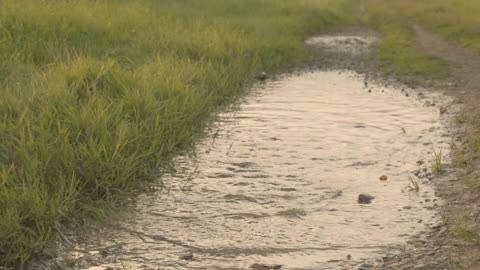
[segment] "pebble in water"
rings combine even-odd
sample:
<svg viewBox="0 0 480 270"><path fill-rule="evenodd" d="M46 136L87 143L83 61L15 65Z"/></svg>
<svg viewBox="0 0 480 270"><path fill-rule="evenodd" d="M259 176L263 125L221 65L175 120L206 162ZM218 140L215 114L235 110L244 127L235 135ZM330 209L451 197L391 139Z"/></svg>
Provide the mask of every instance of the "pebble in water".
<svg viewBox="0 0 480 270"><path fill-rule="evenodd" d="M358 203L363 204L370 204L371 202L375 197L371 195L366 193L361 193L363 194L359 194L358 199Z"/></svg>

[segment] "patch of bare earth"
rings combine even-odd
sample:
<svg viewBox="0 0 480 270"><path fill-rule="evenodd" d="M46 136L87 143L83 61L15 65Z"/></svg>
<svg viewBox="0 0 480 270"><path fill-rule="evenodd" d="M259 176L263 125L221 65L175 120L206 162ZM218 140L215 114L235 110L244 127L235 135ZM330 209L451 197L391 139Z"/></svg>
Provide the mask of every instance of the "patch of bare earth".
<svg viewBox="0 0 480 270"><path fill-rule="evenodd" d="M423 238L410 241L410 245L402 250L399 254L387 256L382 259L380 264L372 264L374 269L480 269L480 190L468 186L466 179L478 182L480 177L480 162L477 160L462 166L455 163L455 151L452 153L452 164L445 167L445 173L438 175L434 180L437 195L444 200L444 204L439 207L444 217L444 224L430 229ZM414 29L417 36L418 45L420 49L449 62L451 69L449 78L443 81L429 82L429 89L433 91L439 91L456 99L457 103L462 105L459 115L480 118L480 53L459 46L448 41L436 34L431 33L420 27L415 25ZM468 123L461 123L457 122L452 124L453 146L458 148L462 145L468 145L468 141L472 134L478 134L478 127ZM469 148L466 149L468 155Z"/></svg>

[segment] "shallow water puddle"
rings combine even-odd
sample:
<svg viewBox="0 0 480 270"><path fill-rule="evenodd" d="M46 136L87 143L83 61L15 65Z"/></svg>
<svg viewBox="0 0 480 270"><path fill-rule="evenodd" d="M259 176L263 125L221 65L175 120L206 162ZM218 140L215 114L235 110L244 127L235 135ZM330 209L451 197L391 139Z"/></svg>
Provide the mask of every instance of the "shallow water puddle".
<svg viewBox="0 0 480 270"><path fill-rule="evenodd" d="M425 107L397 90L371 85L371 94L364 86L363 77L352 72L318 71L285 78L265 84L260 91L254 91L235 114L225 114L219 124L219 133L214 140L206 141L199 147L196 159L181 157L177 159L178 173L163 177L168 187L153 194L142 195L131 212L125 215L121 223L107 228L97 237L79 245L76 249L91 250L88 264L130 269L249 269L253 264L282 265L282 269L341 269L354 265L362 259L382 256L390 246L405 243L409 235L417 234L428 225L439 221L432 207L436 202L431 185L420 182L420 192L409 191L409 174L418 169L417 161L424 160L426 167L431 159L432 147L448 149L441 142L444 131L438 120L438 110ZM359 204L356 199L360 193L368 193L376 197L371 204ZM378 180L381 175L387 175L388 181Z"/></svg>
<svg viewBox="0 0 480 270"><path fill-rule="evenodd" d="M339 52L351 54L360 54L365 52L371 49L371 45L377 40L375 37L365 37L354 35L335 35L331 36L318 36L307 39L305 43L310 46L319 47L323 48L328 51Z"/></svg>

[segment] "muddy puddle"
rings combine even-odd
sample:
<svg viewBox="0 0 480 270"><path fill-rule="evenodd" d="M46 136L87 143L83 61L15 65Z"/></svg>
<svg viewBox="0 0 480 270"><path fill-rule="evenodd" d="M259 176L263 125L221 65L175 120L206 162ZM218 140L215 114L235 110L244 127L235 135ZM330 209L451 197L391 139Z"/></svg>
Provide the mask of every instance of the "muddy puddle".
<svg viewBox="0 0 480 270"><path fill-rule="evenodd" d="M440 125L438 108L423 106L423 102L406 96L404 92L371 83L366 87L362 76L352 72L336 71L318 71L288 76L262 85L250 95L237 112L222 114L214 139L205 140L197 149L196 157L178 157L175 162L177 172L164 176L165 187L141 196L129 210L122 213L119 219L74 247L75 252L70 252L58 259L66 265L74 263L76 269L178 269L272 269L349 269L365 259L381 257L393 246L405 244L410 236L417 235L428 226L434 226L441 218L434 210L437 201L429 179L433 149L448 149L444 128ZM359 204L357 198L360 193L367 193L375 197L370 204ZM410 176L417 180L421 189L417 192L408 187ZM385 182L378 178L383 175L388 176Z"/></svg>
<svg viewBox="0 0 480 270"><path fill-rule="evenodd" d="M377 40L375 37L369 36L347 35L334 35L330 36L318 36L310 38L305 42L307 46L321 47L327 51L334 52L339 52L349 54L362 54L366 52L371 49L371 45Z"/></svg>

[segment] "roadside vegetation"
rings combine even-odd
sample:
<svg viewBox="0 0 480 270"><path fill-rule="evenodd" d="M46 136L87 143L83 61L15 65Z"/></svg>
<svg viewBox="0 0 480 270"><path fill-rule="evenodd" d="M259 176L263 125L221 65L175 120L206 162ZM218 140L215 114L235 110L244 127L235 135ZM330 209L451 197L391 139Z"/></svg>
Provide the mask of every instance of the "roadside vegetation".
<svg viewBox="0 0 480 270"><path fill-rule="evenodd" d="M191 146L204 130L207 121L220 106L227 104L243 93L252 83L254 75L262 71L272 72L287 64L307 60L303 42L305 37L333 25L352 21L354 6L350 0L304 0L300 1L278 0L206 0L72 1L2 0L0 6L0 146L0 265L23 266L48 243L58 240L65 225L102 218L104 210L131 192L144 188L150 182L158 178L160 170L178 150Z"/></svg>
<svg viewBox="0 0 480 270"><path fill-rule="evenodd" d="M397 16L401 16L415 22L432 31L443 35L449 39L467 47L480 50L480 2L471 0L446 0L424 1L402 0L383 0L379 1L371 1L383 7L387 6L397 14Z"/></svg>
<svg viewBox="0 0 480 270"><path fill-rule="evenodd" d="M381 33L383 37L379 43L376 58L382 65L386 73L394 75L399 79L402 79L412 83L419 83L427 79L438 79L448 76L448 67L447 63L424 52L418 50L415 34L410 23L403 14L398 11L392 1L380 0L365 0L365 7L368 13L363 17L364 22ZM415 1L407 1L413 5Z"/></svg>
<svg viewBox="0 0 480 270"><path fill-rule="evenodd" d="M380 42L377 56L387 72L392 73L410 82L415 83L425 82L425 79L439 79L448 76L448 64L441 60L417 49L415 34L412 28L413 22L433 32L443 35L448 39L461 45L480 51L480 9L480 2L469 0L448 0L426 1L402 0L364 0L367 12L364 18L366 23L376 29L384 35L384 39Z"/></svg>

